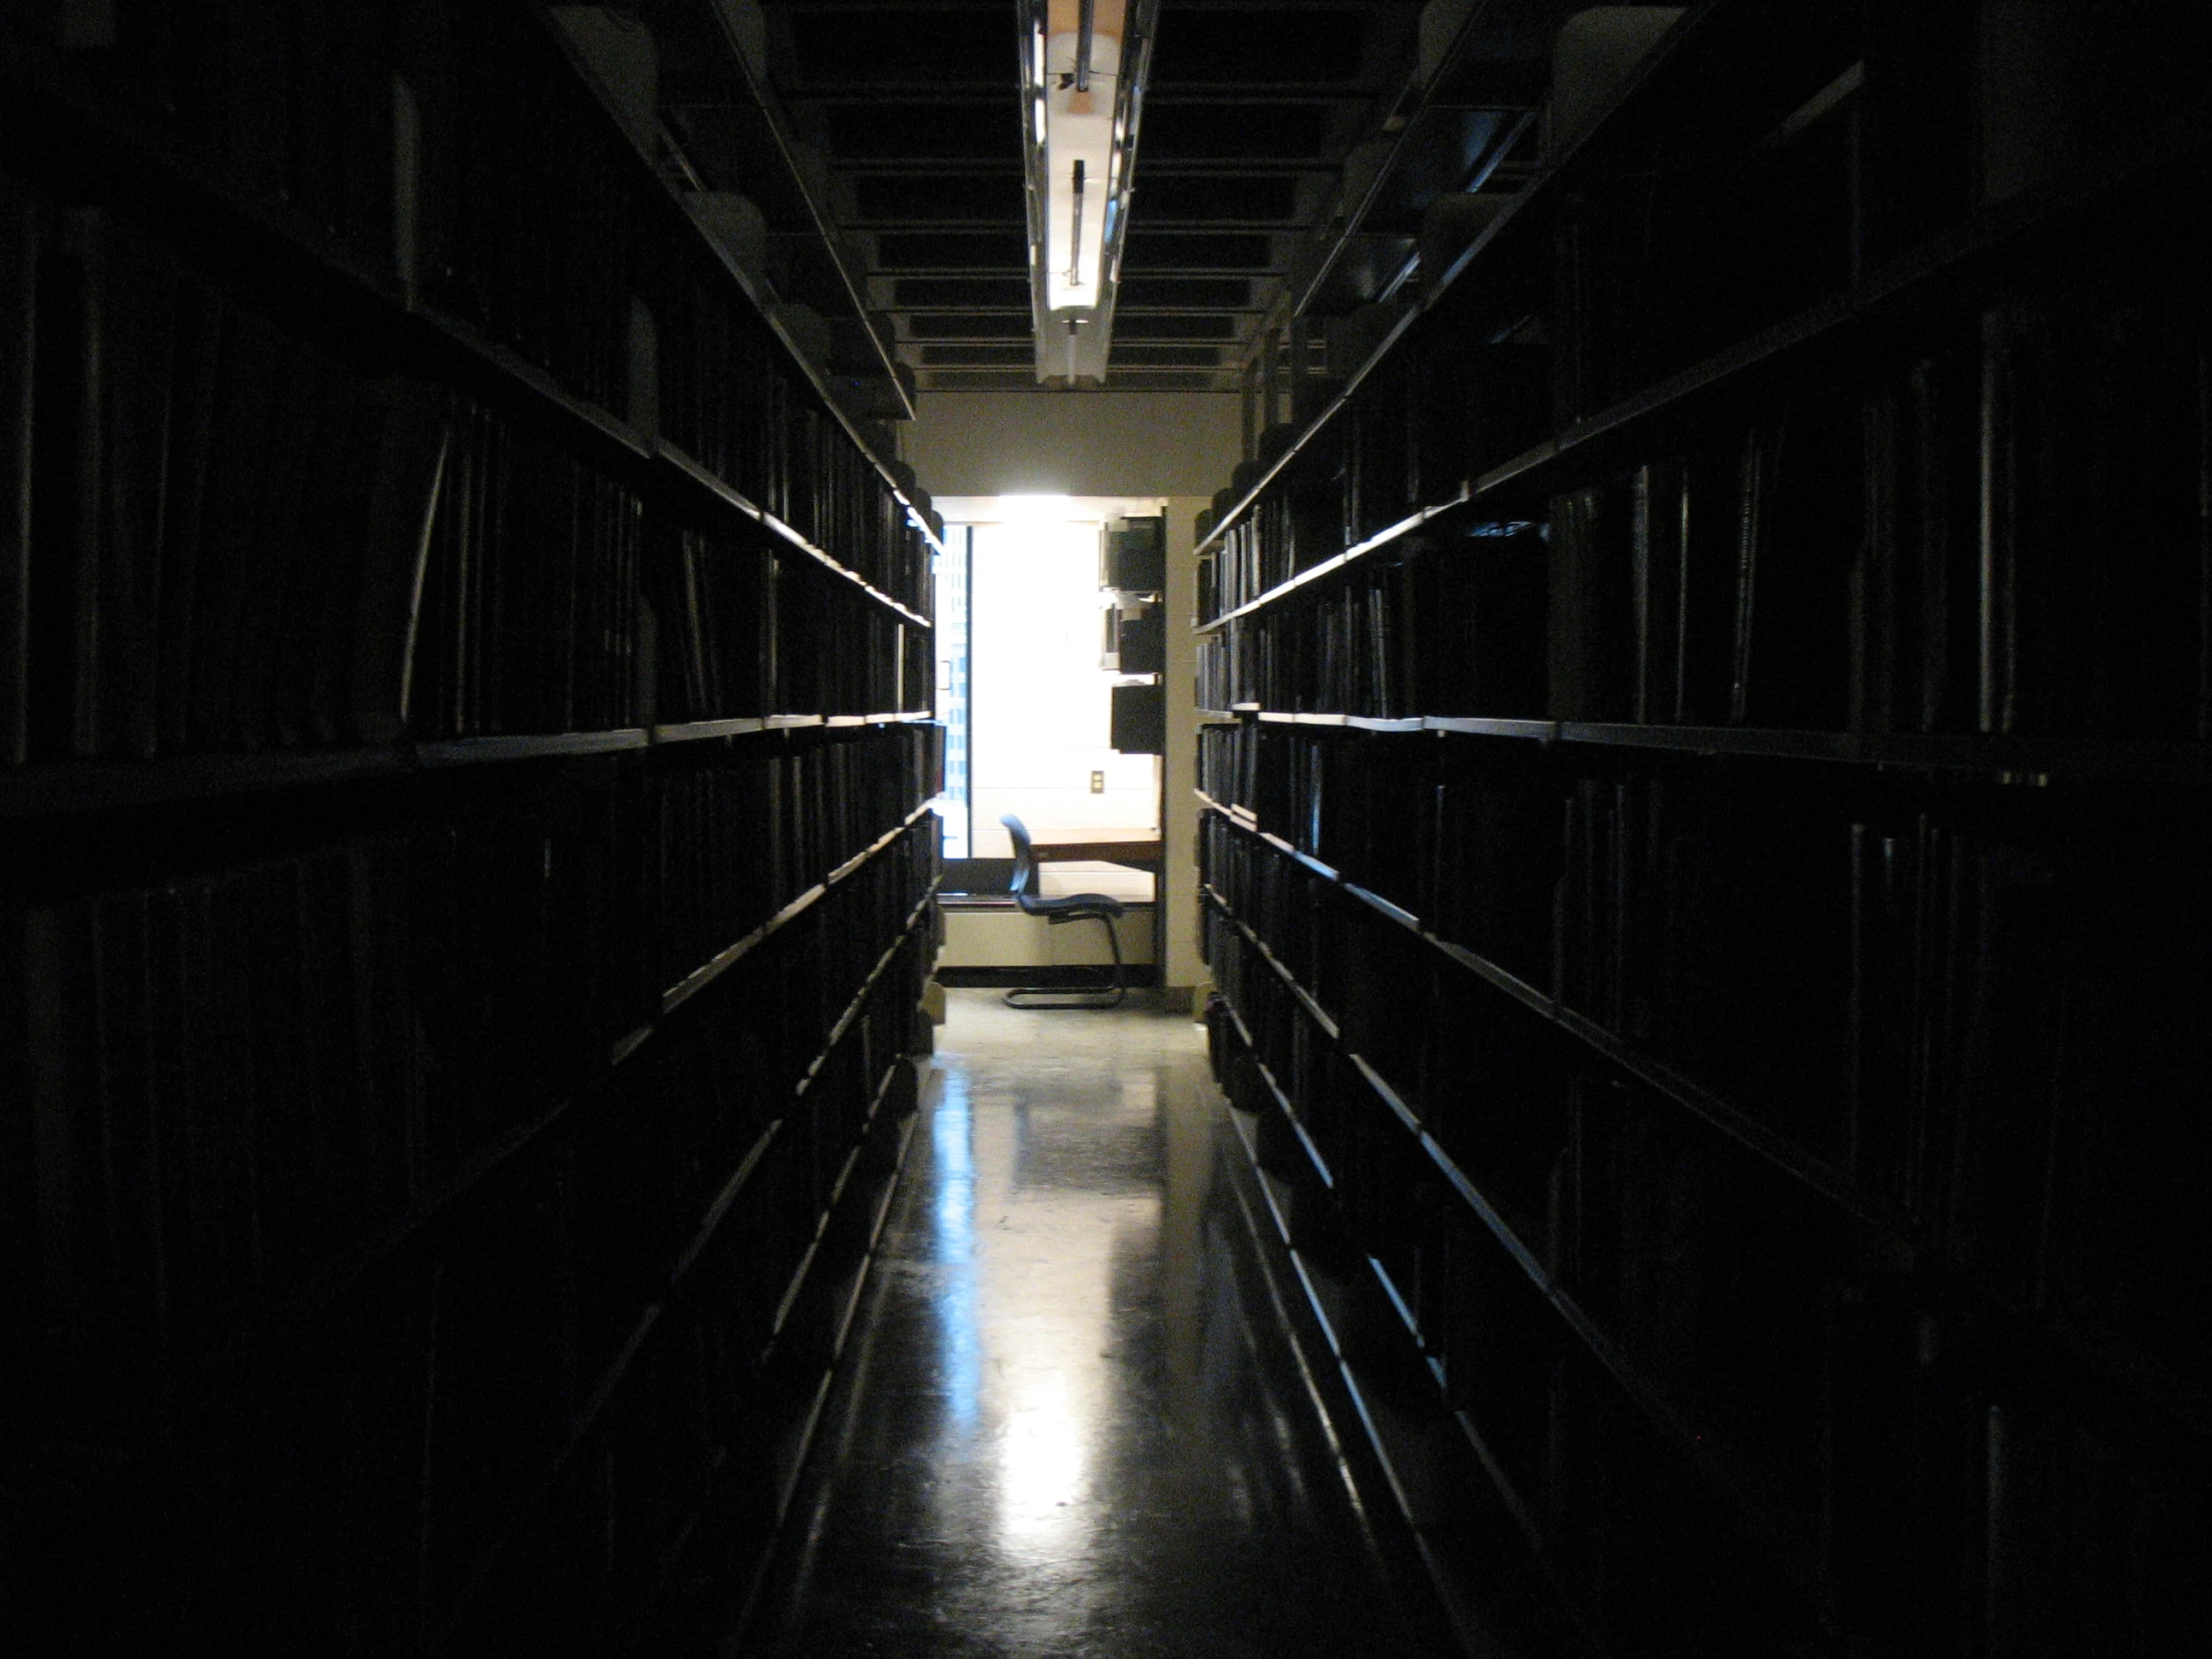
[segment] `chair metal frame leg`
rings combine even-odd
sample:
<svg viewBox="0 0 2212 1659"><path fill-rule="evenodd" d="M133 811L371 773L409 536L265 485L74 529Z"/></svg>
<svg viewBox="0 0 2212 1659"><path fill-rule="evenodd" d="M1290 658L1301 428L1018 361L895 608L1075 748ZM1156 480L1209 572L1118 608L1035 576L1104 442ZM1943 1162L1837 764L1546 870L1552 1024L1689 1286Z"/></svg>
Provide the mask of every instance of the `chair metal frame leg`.
<svg viewBox="0 0 2212 1659"><path fill-rule="evenodd" d="M1004 993L1003 1000L1010 1007L1036 1009L1071 1008L1111 1008L1121 1006L1125 999L1124 965L1112 916L1097 914L1089 918L1098 920L1105 928L1112 956L1109 985L1097 988L1036 986L1010 989Z"/></svg>

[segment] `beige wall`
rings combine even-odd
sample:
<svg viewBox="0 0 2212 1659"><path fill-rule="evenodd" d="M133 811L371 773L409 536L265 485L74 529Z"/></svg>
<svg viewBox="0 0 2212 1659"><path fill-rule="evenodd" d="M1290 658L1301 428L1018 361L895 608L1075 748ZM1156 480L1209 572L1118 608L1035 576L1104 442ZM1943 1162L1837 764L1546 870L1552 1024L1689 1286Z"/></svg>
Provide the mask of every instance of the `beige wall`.
<svg viewBox="0 0 2212 1659"><path fill-rule="evenodd" d="M1163 985L1186 990L1201 985L1209 978L1198 949L1197 842L1198 811L1194 794L1196 774L1195 624L1197 581L1192 520L1212 500L1209 494L1172 496L1167 502L1167 651L1165 676L1167 721L1164 803L1165 903Z"/></svg>
<svg viewBox="0 0 2212 1659"><path fill-rule="evenodd" d="M1111 950L1098 923L1082 921L1052 925L1044 917L1026 915L1010 907L1002 909L947 909L944 913L945 937L938 967L1104 966L1111 962ZM1125 963L1148 964L1154 960L1150 927L1124 924L1118 932Z"/></svg>
<svg viewBox="0 0 2212 1659"><path fill-rule="evenodd" d="M920 396L915 420L902 429L903 449L921 484L933 497L1033 493L1108 496L1189 495L1208 501L1228 480L1241 455L1241 407L1235 394L1078 391L999 392L934 392Z"/></svg>

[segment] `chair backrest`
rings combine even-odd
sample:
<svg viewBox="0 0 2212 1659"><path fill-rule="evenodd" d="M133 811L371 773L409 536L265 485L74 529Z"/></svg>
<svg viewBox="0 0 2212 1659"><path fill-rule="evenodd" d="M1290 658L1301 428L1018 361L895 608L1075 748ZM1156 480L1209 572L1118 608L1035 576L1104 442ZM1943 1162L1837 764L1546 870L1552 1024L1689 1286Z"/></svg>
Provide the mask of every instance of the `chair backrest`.
<svg viewBox="0 0 2212 1659"><path fill-rule="evenodd" d="M1038 885L1035 859L1030 835L1019 817L1010 814L1001 816L1001 825L1009 831L1015 850L1015 868L1008 889L1022 908L1027 909L1029 900L1036 896Z"/></svg>

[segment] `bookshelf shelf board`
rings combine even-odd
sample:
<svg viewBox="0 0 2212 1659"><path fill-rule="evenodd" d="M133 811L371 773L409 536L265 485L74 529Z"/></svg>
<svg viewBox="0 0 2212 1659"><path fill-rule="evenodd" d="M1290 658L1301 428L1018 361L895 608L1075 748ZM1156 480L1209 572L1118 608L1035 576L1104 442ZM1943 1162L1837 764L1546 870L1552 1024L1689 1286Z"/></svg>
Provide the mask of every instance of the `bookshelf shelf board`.
<svg viewBox="0 0 2212 1659"><path fill-rule="evenodd" d="M1385 1305L1396 1317L1400 1327L1408 1340L1419 1353L1439 1385L1443 1382L1439 1362L1430 1355L1411 1306L1399 1290L1388 1269L1380 1259L1370 1256L1365 1261L1378 1287L1382 1293Z"/></svg>
<svg viewBox="0 0 2212 1659"><path fill-rule="evenodd" d="M857 1249L827 1293L831 1304L830 1348L832 1360L842 1355L846 1334L865 1286L884 1222L904 1171L916 1114L908 1114L897 1127L887 1166L873 1177L879 1189L868 1207ZM663 1581L681 1561L698 1524L712 1508L714 1480L727 1464L727 1455L718 1455L708 1473L694 1515L666 1550L662 1567ZM898 1068L909 1062L894 1059L875 1089L862 1130L862 1145L875 1128L881 1103ZM799 1414L802 1426L798 1456L802 1461L817 1418L813 1395ZM657 1606L657 1598L649 1595L644 1606Z"/></svg>
<svg viewBox="0 0 2212 1659"><path fill-rule="evenodd" d="M871 599L917 626L928 626L927 619L880 590L666 439L650 439L600 406L570 393L547 371L469 324L417 302L407 307L407 316L444 360L438 364L484 395L522 404L524 411L557 420L601 464L640 493L712 524L733 519L744 525L765 526Z"/></svg>
<svg viewBox="0 0 2212 1659"><path fill-rule="evenodd" d="M1738 8L1722 0L1709 0L1693 9L1623 80L1579 139L1503 205L1495 221L1439 275L1421 305L1407 310L1377 343L1366 360L1349 375L1341 392L1320 410L1255 484L1224 513L1197 550L1202 554L1223 536L1314 437L1347 406L1367 375L1418 324L1450 303L1469 270L1479 261L1498 261L1497 250L1524 236L1573 189L1573 176L1604 133L1662 83L1676 59L1703 45L1717 12L1723 21Z"/></svg>
<svg viewBox="0 0 2212 1659"><path fill-rule="evenodd" d="M37 763L0 770L0 821L109 811L407 777L421 771L636 751L651 746L720 739L772 730L928 724L933 715L914 713L840 717L785 715L593 732L487 736L351 749L224 752L134 761L88 759Z"/></svg>
<svg viewBox="0 0 2212 1659"><path fill-rule="evenodd" d="M708 32L723 43L721 84L740 94L740 101L767 131L784 170L786 187L800 198L822 248L833 269L852 315L865 321L867 313L864 284L857 283L838 249L831 224L806 174L795 159L788 122L778 104L758 80L746 49L740 43L728 12L717 9L716 23ZM871 323L867 331L882 378L895 390L903 418L913 418L913 402L893 369L893 360ZM732 276L753 292L751 273L726 256L719 241L702 227L702 233L730 270ZM692 204L670 184L673 198L696 218ZM694 72L710 72L707 65L697 65Z"/></svg>
<svg viewBox="0 0 2212 1659"><path fill-rule="evenodd" d="M1221 803L1201 791L1193 790L1193 794L1203 809L1217 814L1242 828L1257 831L1257 820L1249 810Z"/></svg>
<svg viewBox="0 0 2212 1659"><path fill-rule="evenodd" d="M652 447L652 453L679 488L692 494L695 506L706 505L712 513L733 514L750 524L763 526L815 560L818 564L855 587L872 600L915 626L929 627L928 619L878 588L788 523L754 502L668 440L660 439Z"/></svg>
<svg viewBox="0 0 2212 1659"><path fill-rule="evenodd" d="M903 925L861 983L795 1090L794 1101L803 1100L820 1067L848 1032L853 1021L859 1016L874 988L916 926L927 913L933 890L912 909ZM814 1239L781 1299L768 1341L760 1358L765 1367L783 1333L790 1312L802 1291L817 1247L837 1207L837 1199L860 1151L857 1138L832 1186L832 1194L817 1219ZM880 1086L867 1107L862 1133L871 1126L883 1097Z"/></svg>
<svg viewBox="0 0 2212 1659"><path fill-rule="evenodd" d="M1423 731L1568 745L1785 761L1803 761L1905 771L1968 774L1993 781L2056 778L2101 779L2192 785L2212 784L2212 745L2201 741L2094 737L1833 732L1774 728L1689 726L1436 716L1390 718L1295 714L1261 710L1256 716L1262 723L1334 727L1387 735Z"/></svg>
<svg viewBox="0 0 2212 1659"><path fill-rule="evenodd" d="M830 572L851 583L877 603L914 626L925 628L931 626L930 619L887 594L841 564L830 554L818 547L800 531L765 509L759 512L760 522L797 549L811 557Z"/></svg>
<svg viewBox="0 0 2212 1659"><path fill-rule="evenodd" d="M663 994L661 1011L664 1017L698 994L749 953L827 895L830 890L896 842L908 830L931 810L925 805L910 812L900 824L792 900L754 930L716 954Z"/></svg>
<svg viewBox="0 0 2212 1659"><path fill-rule="evenodd" d="M842 1038L861 1011L866 995L889 966L897 951L918 921L929 911L937 887L932 883L901 923L893 940L868 974L860 989L832 1027L822 1049L810 1066L800 1086L802 1091L810 1084L829 1054Z"/></svg>
<svg viewBox="0 0 2212 1659"><path fill-rule="evenodd" d="M1541 743L1553 742L1558 732L1558 723L1539 719L1479 717L1425 716L1420 719L1423 730L1441 733L1495 737Z"/></svg>
<svg viewBox="0 0 2212 1659"><path fill-rule="evenodd" d="M1490 504L1547 496L1625 464L1740 403L1747 406L1826 367L1844 367L1871 341L1895 331L1925 326L1927 314L1969 301L2003 271L2076 241L2080 224L2131 200L2204 186L2212 172L2212 142L2205 137L2204 105L2154 140L2106 160L2067 187L2008 201L1895 259L1856 284L1582 420L1485 472L1449 499L1437 502L1198 626L1201 634L1261 609L1463 503ZM1523 216L1532 213L1572 161L1572 154L1502 209L1498 218L1454 266L1426 310L1445 302L1451 284ZM1386 354L1404 329L1402 320L1363 368L1213 530L1198 551L1205 554L1323 425L1336 416L1369 366ZM1678 45L1687 23L1643 65L1646 76Z"/></svg>
<svg viewBox="0 0 2212 1659"><path fill-rule="evenodd" d="M606 1068L580 1080L571 1096L528 1123L494 1137L434 1186L433 1190L352 1247L243 1341L251 1347L274 1332L295 1328L338 1301L369 1272L433 1234L494 1173L521 1158L576 1115L578 1101L588 1095L590 1087L645 1046L658 1031L656 1024L639 1027L611 1046ZM808 908L829 889L824 882L687 979L663 1002L665 1016L766 938ZM870 972L863 990L871 987L935 894L935 883L899 926L893 944ZM915 820L882 837L866 854L844 866L845 874L885 848Z"/></svg>
<svg viewBox="0 0 2212 1659"><path fill-rule="evenodd" d="M1427 1551L1469 1546L1449 1525L1427 1520L1434 1508L1414 1495L1437 1442L1424 1422L1443 1409L1452 1420L1434 1424L1463 1439L1512 1522L1532 1544L1538 1540L1533 1514L1465 1411L1450 1408L1438 1361L1428 1355L1386 1270L1371 1257L1353 1265L1350 1277L1332 1270L1291 1223L1289 1184L1261 1162L1253 1114L1232 1102L1224 1107L1274 1238L1283 1251L1324 1345L1394 1501ZM1470 1652L1527 1650L1527 1632L1517 1639L1508 1633L1521 1622L1471 1604L1464 1585L1495 1580L1500 1565L1490 1547L1474 1546L1463 1565L1476 1570L1442 1585L1448 1614ZM1594 1657L1602 1648L1547 1566L1539 1560L1539 1573L1513 1590L1520 1596L1549 1591L1574 1632L1563 1645L1560 1631L1546 1624L1539 1651ZM1348 1341L1351 1324L1370 1326L1383 1309L1408 1335L1408 1365L1390 1367L1373 1346ZM1262 1235L1244 1180L1232 1186L1255 1238ZM1249 1046L1250 1032L1232 1002L1229 1014ZM1277 1296L1278 1310L1288 1322L1289 1310Z"/></svg>
<svg viewBox="0 0 2212 1659"><path fill-rule="evenodd" d="M1343 877L1338 870L1306 853L1289 840L1260 830L1259 834L1279 851L1293 859L1317 875L1328 881L1342 883Z"/></svg>
<svg viewBox="0 0 2212 1659"><path fill-rule="evenodd" d="M348 749L344 750L210 754L140 761L73 760L0 769L0 820L79 814L404 776L414 769L415 759L405 747Z"/></svg>
<svg viewBox="0 0 2212 1659"><path fill-rule="evenodd" d="M670 1285L683 1284L691 1269L707 1250L721 1224L751 1181L774 1141L782 1131L786 1120L780 1117L766 1126L747 1150L721 1189L707 1207L693 1236L678 1253L669 1275Z"/></svg>
<svg viewBox="0 0 2212 1659"><path fill-rule="evenodd" d="M730 719L702 721L682 724L657 726L652 729L652 742L657 745L702 741L758 734L768 729L766 717L739 717Z"/></svg>
<svg viewBox="0 0 2212 1659"><path fill-rule="evenodd" d="M771 1364L791 1322L791 1318L808 1286L835 1202L848 1179L859 1150L855 1145L847 1154L831 1184L830 1201L816 1217L812 1235L779 1299L770 1326L770 1332L757 1357L756 1366L764 1371Z"/></svg>
<svg viewBox="0 0 2212 1659"><path fill-rule="evenodd" d="M2212 158L2200 107L2154 139L2092 166L2066 187L2027 194L1985 210L1968 223L1894 258L1846 292L1831 296L1607 408L1486 472L1475 481L1473 497L1548 495L1601 473L1670 440L1669 423L1696 424L1732 402L1757 402L1781 387L1845 364L1868 344L1892 330L1924 327L1928 316L1977 299L1993 278L2024 261L2044 259L2078 241L2084 224L2138 199L2202 187Z"/></svg>
<svg viewBox="0 0 2212 1659"><path fill-rule="evenodd" d="M1464 486L1452 498L1419 509L1373 536L1298 573L1239 606L1200 623L1194 631L1200 634L1213 632L1235 620L1272 605L1281 598L1343 570L1387 547L1433 519L1464 504L1469 497Z"/></svg>
<svg viewBox="0 0 2212 1659"><path fill-rule="evenodd" d="M1338 727L1379 734L1402 734L1424 731L1500 737L1548 743L1560 737L1561 723L1538 719L1432 715L1383 717L1342 714L1299 714L1264 710L1258 705L1239 705L1265 723ZM1633 728L1640 732L1653 728Z"/></svg>
<svg viewBox="0 0 2212 1659"><path fill-rule="evenodd" d="M1235 723L1240 717L1236 712L1228 710L1199 709L1195 712L1200 723L1217 724Z"/></svg>
<svg viewBox="0 0 2212 1659"><path fill-rule="evenodd" d="M662 1295L648 1305L600 1374L566 1428L560 1446L533 1484L534 1498L519 1509L485 1557L481 1570L487 1570L511 1544L513 1535L548 1495L615 1395L656 1325L691 1282L689 1272L705 1252L787 1118L779 1117L756 1138L662 1282ZM850 1007L861 1006L928 907L925 894L856 991ZM836 1206L833 1196L816 1219L813 1239L781 1305L776 1323L779 1334ZM839 1189L862 1148L858 1140L848 1153L838 1183ZM882 1096L879 1091L868 1110L866 1127L872 1127ZM794 1092L794 1103L804 1092L804 1082ZM840 1025L849 1025L850 1009Z"/></svg>
<svg viewBox="0 0 2212 1659"><path fill-rule="evenodd" d="M610 1066L619 1066L654 1034L655 1028L651 1023L637 1027L610 1047Z"/></svg>
<svg viewBox="0 0 2212 1659"><path fill-rule="evenodd" d="M1250 1029L1231 1000L1229 1007L1259 1075L1268 1089L1276 1107L1306 1158L1315 1178L1326 1192L1336 1187L1334 1175L1300 1119L1288 1093L1268 1065L1259 1059Z"/></svg>
<svg viewBox="0 0 2212 1659"><path fill-rule="evenodd" d="M424 768L444 768L510 761L613 753L643 749L649 744L649 735L644 729L623 729L610 731L557 734L475 737L419 743L414 752Z"/></svg>
<svg viewBox="0 0 2212 1659"><path fill-rule="evenodd" d="M1346 891L1410 932L1447 957L1550 1022L1668 1098L1728 1134L1766 1162L1907 1247L1917 1249L1917 1235L1909 1220L1868 1203L1839 1170L1805 1153L1718 1094L1592 1020L1568 1008L1480 954L1423 930L1411 913L1338 877ZM1207 885L1204 891L1319 1018L1319 1004L1214 887ZM1255 838L1310 867L1318 867L1272 835L1255 832Z"/></svg>
<svg viewBox="0 0 2212 1659"><path fill-rule="evenodd" d="M1630 1398L1652 1429L1695 1469L1711 1490L1752 1518L1776 1569L1809 1588L1813 1573L1793 1535L1797 1531L1756 1496L1751 1481L1684 1420L1664 1392L1560 1287L1540 1258L1426 1129L1386 1080L1363 1057L1347 1049L1346 1055L1379 1102L1413 1140L1423 1156L1511 1260L1554 1313ZM1414 1343L1424 1346L1419 1327L1390 1286L1390 1299ZM1250 1031L1231 998L1227 1000L1250 1049ZM1290 1113L1277 1090L1278 1109Z"/></svg>
<svg viewBox="0 0 2212 1659"><path fill-rule="evenodd" d="M1558 1005L1550 995L1471 950L1430 933L1422 933L1442 953L1542 1017L1553 1018Z"/></svg>
<svg viewBox="0 0 2212 1659"><path fill-rule="evenodd" d="M1438 950L1727 1136L1772 1167L1815 1192L1898 1251L1900 1262L1919 1261L1925 1246L1916 1223L1905 1214L1867 1199L1834 1165L1810 1156L1714 1091L1701 1086L1680 1071L1464 947L1422 931L1418 934ZM2073 1366L2093 1372L2170 1414L2195 1420L2212 1415L2212 1392L2107 1331L2073 1323L1977 1285L1971 1291L2028 1341ZM1210 884L1202 891L1337 1041L1341 1034L1292 973ZM1414 1112L1363 1057L1351 1056L1387 1106L1410 1130L1425 1135ZM1445 1171L1462 1194L1476 1191L1452 1165ZM1382 912L1409 925L1405 913L1390 906ZM1432 1154L1449 1166L1439 1145Z"/></svg>
<svg viewBox="0 0 2212 1659"><path fill-rule="evenodd" d="M824 887L833 887L892 844L914 826L930 815L933 809L927 802L910 811L899 824L879 836L865 848L834 868L824 880Z"/></svg>
<svg viewBox="0 0 2212 1659"><path fill-rule="evenodd" d="M1342 387L1306 427L1264 471L1247 492L1233 504L1194 551L1197 556L1205 556L1294 459L1316 433L1349 404L1365 379L1423 313L1411 307L1398 316L1375 346L1367 359L1347 377Z"/></svg>
<svg viewBox="0 0 2212 1659"><path fill-rule="evenodd" d="M1692 754L1727 754L1760 758L1826 761L1862 760L1865 741L1851 734L1760 730L1747 728L1686 727L1564 722L1558 728L1559 741L1570 744L1647 749Z"/></svg>
<svg viewBox="0 0 2212 1659"><path fill-rule="evenodd" d="M1340 878L1343 886L1348 893L1370 907L1407 930L1426 937L1419 920L1415 915L1377 893L1359 884Z"/></svg>
<svg viewBox="0 0 2212 1659"><path fill-rule="evenodd" d="M431 304L417 299L404 302L404 313L391 321L402 337L411 334L418 353L443 377L513 405L517 413L552 420L625 481L642 489L649 487L653 445L635 428L596 403L570 392L552 373L468 321L450 315Z"/></svg>
<svg viewBox="0 0 2212 1659"><path fill-rule="evenodd" d="M1338 1022L1307 989L1288 968L1229 905L1223 896L1209 884L1202 888L1203 894L1262 956L1321 1029L1334 1041L1341 1037L1341 1028Z"/></svg>
<svg viewBox="0 0 2212 1659"><path fill-rule="evenodd" d="M533 1147L571 1115L573 1100L568 1100L526 1123L497 1135L446 1174L404 1210L358 1240L255 1326L212 1355L198 1371L200 1384L209 1385L253 1368L261 1352L283 1335L303 1327L339 1302L368 1276L408 1250L419 1247L464 1210L469 1196L492 1174ZM195 1390L195 1379L186 1377L183 1389L188 1395Z"/></svg>

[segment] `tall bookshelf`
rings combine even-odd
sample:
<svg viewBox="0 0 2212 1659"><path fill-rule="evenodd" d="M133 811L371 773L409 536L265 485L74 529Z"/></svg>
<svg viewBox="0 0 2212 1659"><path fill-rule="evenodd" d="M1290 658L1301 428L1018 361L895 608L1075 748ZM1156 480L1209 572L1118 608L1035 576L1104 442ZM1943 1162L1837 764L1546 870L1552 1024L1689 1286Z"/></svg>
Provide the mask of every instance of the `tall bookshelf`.
<svg viewBox="0 0 2212 1659"><path fill-rule="evenodd" d="M186 1638L245 1653L659 1651L757 1568L803 1454L911 1131L937 860L928 571L937 528L708 227L581 68L548 7L394 0L360 5L0 7L0 1119L5 1600L27 1651L123 1651Z"/></svg>
<svg viewBox="0 0 2212 1659"><path fill-rule="evenodd" d="M1338 382L1304 430L1274 434L1200 527L1202 859L1215 1059L1271 1218L1414 1532L1477 1649L1655 1653L2016 1655L2191 1651L2206 1644L2208 1363L2201 1185L2212 805L2212 335L2192 260L2212 154L2202 23L2183 8L2139 8L2123 30L2072 4L1821 7L1710 1L1690 9L1539 174Z"/></svg>

